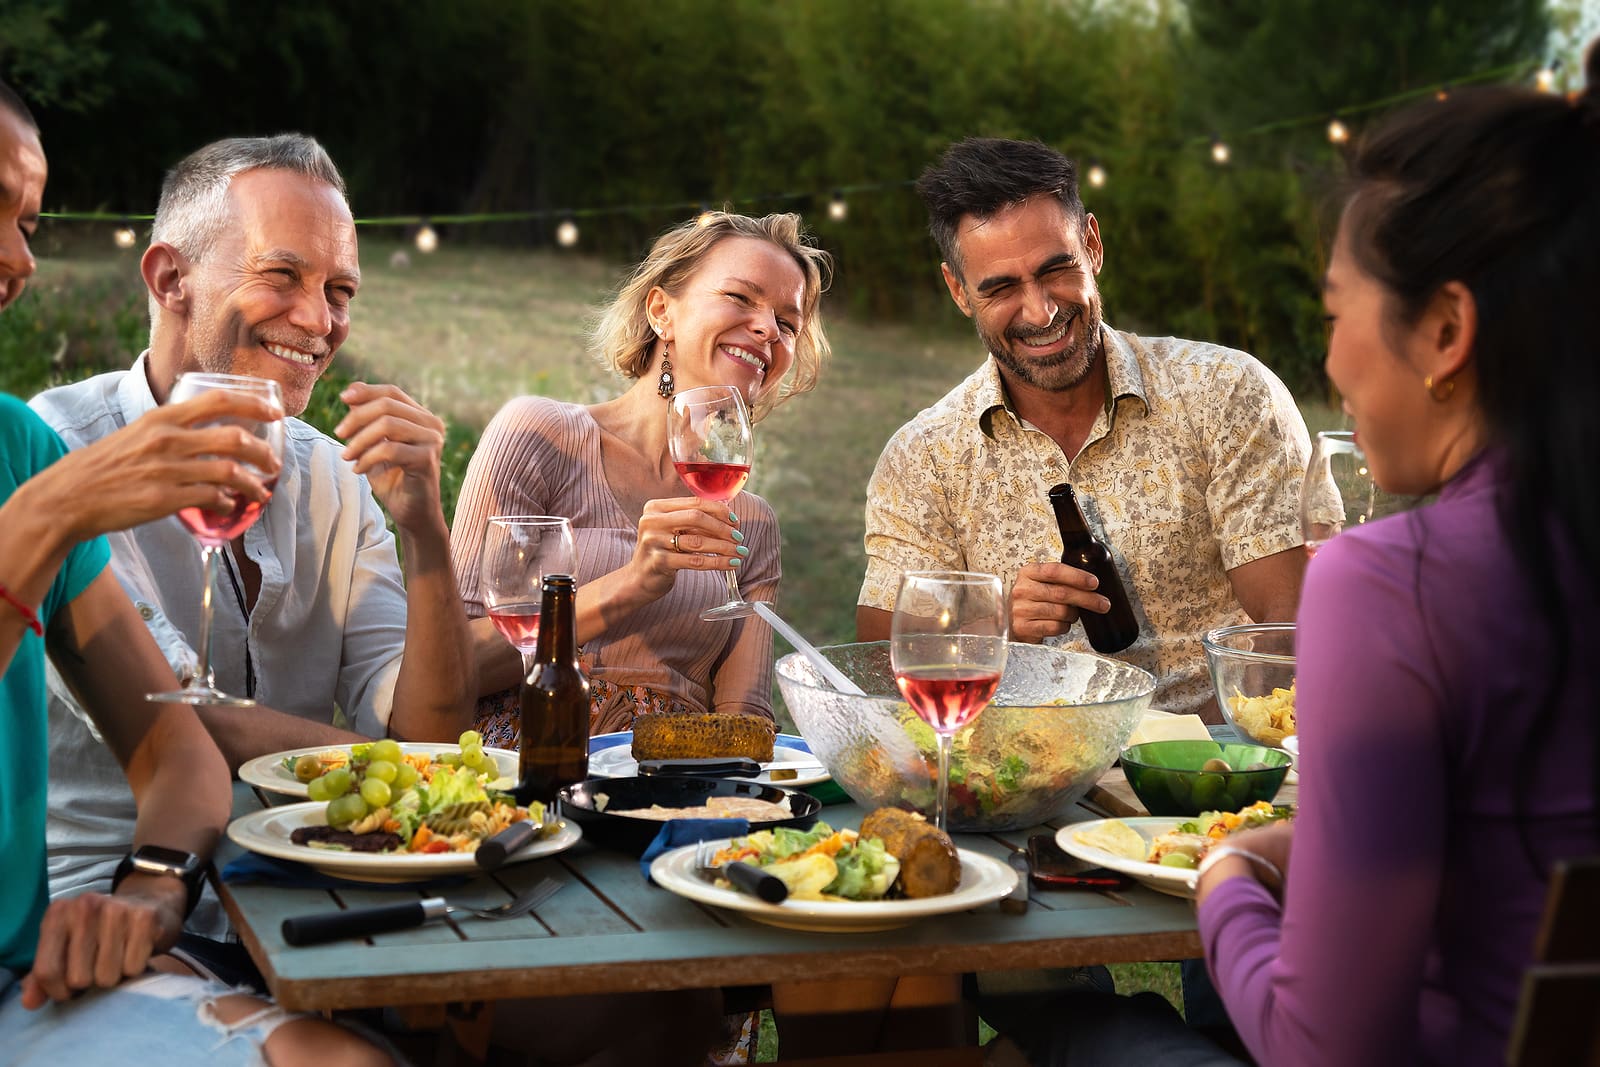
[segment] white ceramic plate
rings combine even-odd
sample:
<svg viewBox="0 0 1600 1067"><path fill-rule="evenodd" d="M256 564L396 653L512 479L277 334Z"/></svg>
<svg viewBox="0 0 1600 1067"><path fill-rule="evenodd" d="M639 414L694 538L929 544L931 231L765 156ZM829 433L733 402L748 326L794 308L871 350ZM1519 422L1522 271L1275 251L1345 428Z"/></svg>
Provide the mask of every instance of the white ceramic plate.
<svg viewBox="0 0 1600 1067"><path fill-rule="evenodd" d="M811 752L804 739L794 735L778 734L775 741L773 763L804 763L809 766L797 767L798 777L774 781L767 771L753 778L729 778L738 781L749 781L789 788L796 788L827 781L831 776ZM598 735L592 739L588 773L593 777L633 777L637 775L638 765L631 752L631 731L612 734Z"/></svg>
<svg viewBox="0 0 1600 1067"><path fill-rule="evenodd" d="M778 927L817 932L871 932L898 928L924 917L964 911L1004 898L1016 887L1017 874L1009 865L978 853L957 849L962 868L959 886L950 894L922 899L861 902L846 901L790 900L774 905L747 894L715 886L708 873L700 871L695 864L696 846L688 846L664 853L652 862L651 875L658 885L689 899L741 912L752 919ZM718 844L718 848L730 844L726 839Z"/></svg>
<svg viewBox="0 0 1600 1067"><path fill-rule="evenodd" d="M1126 874L1147 887L1179 897L1193 898L1196 871L1128 859L1079 842L1074 837L1075 833L1092 830L1111 820L1096 820L1072 824L1057 831L1056 840L1062 850L1097 867L1103 867ZM1147 842L1176 828L1179 824L1193 819L1147 816L1124 818L1119 820L1137 831Z"/></svg>
<svg viewBox="0 0 1600 1067"><path fill-rule="evenodd" d="M268 856L302 862L332 876L370 882L400 882L421 881L452 875L473 874L479 871L473 853L409 854L375 854L323 849L292 843L290 834L301 826L325 825L326 803L309 802L268 808L236 819L227 827L228 837L243 848ZM575 823L565 821L554 835L536 840L511 855L505 862L516 863L564 851L581 839L581 830Z"/></svg>
<svg viewBox="0 0 1600 1067"><path fill-rule="evenodd" d="M325 751L340 750L349 753L352 745L330 745L281 751L249 760L239 768L238 776L241 781L269 792L304 798L308 796L306 784L298 781L284 762L285 758L293 759L306 754L317 755ZM506 749L486 748L485 752L494 758L502 778L491 785L505 789L514 787L519 770L518 754ZM433 758L444 752L459 753L459 745L442 743L400 742L402 753L426 754Z"/></svg>

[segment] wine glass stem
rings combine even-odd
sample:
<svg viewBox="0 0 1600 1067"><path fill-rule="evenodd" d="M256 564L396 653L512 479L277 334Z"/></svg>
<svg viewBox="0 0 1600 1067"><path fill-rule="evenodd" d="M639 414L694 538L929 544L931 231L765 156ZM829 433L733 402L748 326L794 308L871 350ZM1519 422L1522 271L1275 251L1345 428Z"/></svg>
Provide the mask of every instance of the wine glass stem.
<svg viewBox="0 0 1600 1067"><path fill-rule="evenodd" d="M947 830L947 819L948 777L950 753L952 745L952 735L941 731L938 735L939 757L936 803L936 826L941 831Z"/></svg>
<svg viewBox="0 0 1600 1067"><path fill-rule="evenodd" d="M205 544L202 548L203 580L200 621L197 646L197 654L202 676L202 685L208 689L215 689L215 683L211 657L211 636L213 616L213 590L217 582L219 571L217 557L218 547Z"/></svg>
<svg viewBox="0 0 1600 1067"><path fill-rule="evenodd" d="M730 569L725 572L726 581L730 603L738 603L743 601L742 594L738 585L736 571Z"/></svg>
<svg viewBox="0 0 1600 1067"><path fill-rule="evenodd" d="M526 684L528 678L533 671L535 663L535 653L532 651L519 650L522 663L523 682Z"/></svg>

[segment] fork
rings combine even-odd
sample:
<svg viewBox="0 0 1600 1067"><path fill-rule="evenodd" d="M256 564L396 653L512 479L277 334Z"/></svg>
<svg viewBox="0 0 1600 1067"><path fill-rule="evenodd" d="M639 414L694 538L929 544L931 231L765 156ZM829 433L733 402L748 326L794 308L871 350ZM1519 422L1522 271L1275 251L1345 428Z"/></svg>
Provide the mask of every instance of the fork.
<svg viewBox="0 0 1600 1067"><path fill-rule="evenodd" d="M717 849L717 841L704 840L696 844L695 861L696 867L704 871L720 874L737 887L771 904L778 904L787 898L788 886L780 879L756 866L737 861L718 866L713 863Z"/></svg>
<svg viewBox="0 0 1600 1067"><path fill-rule="evenodd" d="M491 907L477 907L453 904L437 897L403 903L285 918L280 931L286 944L300 946L414 927L450 914L465 915L492 920L514 919L523 916L541 904L561 888L563 884L548 876L509 901Z"/></svg>

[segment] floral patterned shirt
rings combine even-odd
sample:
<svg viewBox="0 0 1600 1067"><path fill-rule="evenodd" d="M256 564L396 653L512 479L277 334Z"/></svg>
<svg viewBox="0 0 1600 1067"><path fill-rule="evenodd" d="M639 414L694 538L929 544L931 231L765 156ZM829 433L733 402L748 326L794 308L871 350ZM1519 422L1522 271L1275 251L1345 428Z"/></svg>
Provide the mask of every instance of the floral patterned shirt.
<svg viewBox="0 0 1600 1067"><path fill-rule="evenodd" d="M962 383L895 433L881 455L868 488L865 544L868 564L859 604L892 611L900 573L916 569L962 569L1001 574L1009 584L1023 564L1059 560L1063 547L1046 494L1058 482L1072 482L1092 528L1109 545L1139 621L1140 638L1118 656L1156 675L1155 706L1218 720L1199 637L1210 628L1248 622L1227 577L1230 569L1301 544L1297 501L1310 449L1305 425L1286 386L1256 359L1242 352L1176 338L1142 338L1106 327L1102 330L1108 374L1108 399L1079 455L1068 458L1052 438L1015 415L993 357ZM1049 643L1089 651L1080 626Z"/></svg>

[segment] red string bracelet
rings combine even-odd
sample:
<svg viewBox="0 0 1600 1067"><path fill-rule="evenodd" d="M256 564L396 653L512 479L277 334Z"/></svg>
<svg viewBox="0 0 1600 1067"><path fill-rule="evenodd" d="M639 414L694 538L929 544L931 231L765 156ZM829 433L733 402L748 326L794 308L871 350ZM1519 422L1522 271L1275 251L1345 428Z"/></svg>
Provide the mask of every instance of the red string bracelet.
<svg viewBox="0 0 1600 1067"><path fill-rule="evenodd" d="M28 628L37 635L43 637L43 627L35 611L17 597L7 588L0 583L0 599L11 605L24 619Z"/></svg>

